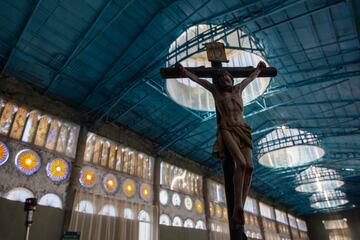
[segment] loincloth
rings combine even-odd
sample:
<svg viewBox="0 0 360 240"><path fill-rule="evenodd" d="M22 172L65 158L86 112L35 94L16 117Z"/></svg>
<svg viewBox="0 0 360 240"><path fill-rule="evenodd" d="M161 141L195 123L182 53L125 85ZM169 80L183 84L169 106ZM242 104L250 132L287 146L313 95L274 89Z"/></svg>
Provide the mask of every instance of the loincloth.
<svg viewBox="0 0 360 240"><path fill-rule="evenodd" d="M250 126L244 125L235 125L237 126L225 127L219 127L217 131L217 135L215 143L213 146L213 154L217 157L221 159L223 159L226 154L226 147L223 140L222 131L224 130L228 131L232 135L234 140L239 148L240 149L246 148L247 147L252 149L252 141L251 130Z"/></svg>

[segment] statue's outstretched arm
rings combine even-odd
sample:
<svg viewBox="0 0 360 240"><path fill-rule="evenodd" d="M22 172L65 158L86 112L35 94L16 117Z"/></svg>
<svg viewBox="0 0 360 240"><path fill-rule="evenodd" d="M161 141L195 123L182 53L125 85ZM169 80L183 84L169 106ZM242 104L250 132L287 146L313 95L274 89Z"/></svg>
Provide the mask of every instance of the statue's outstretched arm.
<svg viewBox="0 0 360 240"><path fill-rule="evenodd" d="M176 63L175 66L175 67L181 74L202 86L203 87L211 92L212 92L214 88L213 84L208 81L204 79L199 78L199 77L190 71L183 67L180 63Z"/></svg>
<svg viewBox="0 0 360 240"><path fill-rule="evenodd" d="M252 73L251 73L249 77L244 80L240 83L235 86L237 87L241 87L239 88L243 89L254 80L255 80L260 73L265 67L266 69L266 64L262 61L260 61L257 66L255 71Z"/></svg>

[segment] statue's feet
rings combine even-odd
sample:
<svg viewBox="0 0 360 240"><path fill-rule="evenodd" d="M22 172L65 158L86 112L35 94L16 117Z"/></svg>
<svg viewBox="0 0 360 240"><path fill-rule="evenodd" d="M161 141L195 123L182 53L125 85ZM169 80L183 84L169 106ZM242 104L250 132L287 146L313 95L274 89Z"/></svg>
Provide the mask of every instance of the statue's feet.
<svg viewBox="0 0 360 240"><path fill-rule="evenodd" d="M230 229L239 230L245 231L244 230L244 225L245 223L244 214L243 210L239 210L235 211L230 219L229 224Z"/></svg>

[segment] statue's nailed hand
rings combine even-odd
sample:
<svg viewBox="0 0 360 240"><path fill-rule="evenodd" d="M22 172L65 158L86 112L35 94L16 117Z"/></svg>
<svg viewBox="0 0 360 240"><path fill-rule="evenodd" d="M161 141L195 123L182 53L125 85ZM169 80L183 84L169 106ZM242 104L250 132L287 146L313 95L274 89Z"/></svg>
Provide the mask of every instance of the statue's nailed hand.
<svg viewBox="0 0 360 240"><path fill-rule="evenodd" d="M257 69L261 70L266 68L266 66L265 62L261 61L260 61L257 66Z"/></svg>
<svg viewBox="0 0 360 240"><path fill-rule="evenodd" d="M176 63L175 64L175 69L181 74L185 76L186 76L186 72L184 67L178 62Z"/></svg>

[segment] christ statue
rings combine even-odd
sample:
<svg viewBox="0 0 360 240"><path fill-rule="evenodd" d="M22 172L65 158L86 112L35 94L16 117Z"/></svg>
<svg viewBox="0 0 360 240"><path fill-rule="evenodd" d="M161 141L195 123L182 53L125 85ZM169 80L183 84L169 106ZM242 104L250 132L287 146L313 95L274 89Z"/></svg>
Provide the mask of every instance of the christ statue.
<svg viewBox="0 0 360 240"><path fill-rule="evenodd" d="M231 230L238 230L244 232L243 228L245 223L244 216L244 206L250 187L253 169L252 154L252 145L251 128L244 120L243 114L244 108L242 93L247 86L258 77L261 71L266 68L266 64L262 61L260 61L254 71L244 80L238 84L234 84L234 78L229 72L223 69L219 68L213 78L213 83L199 77L191 71L183 67L180 63L176 63L175 67L180 75L187 77L200 85L212 93L215 103L217 118L217 132L216 141L213 147L213 154L221 160L224 168L225 182L225 186L233 186L233 189L226 189L227 197L232 196L233 199L227 199L228 205L231 203L229 207L229 226ZM225 176L230 172L225 170L230 168L231 176ZM232 184L227 184L227 180L232 180Z"/></svg>

